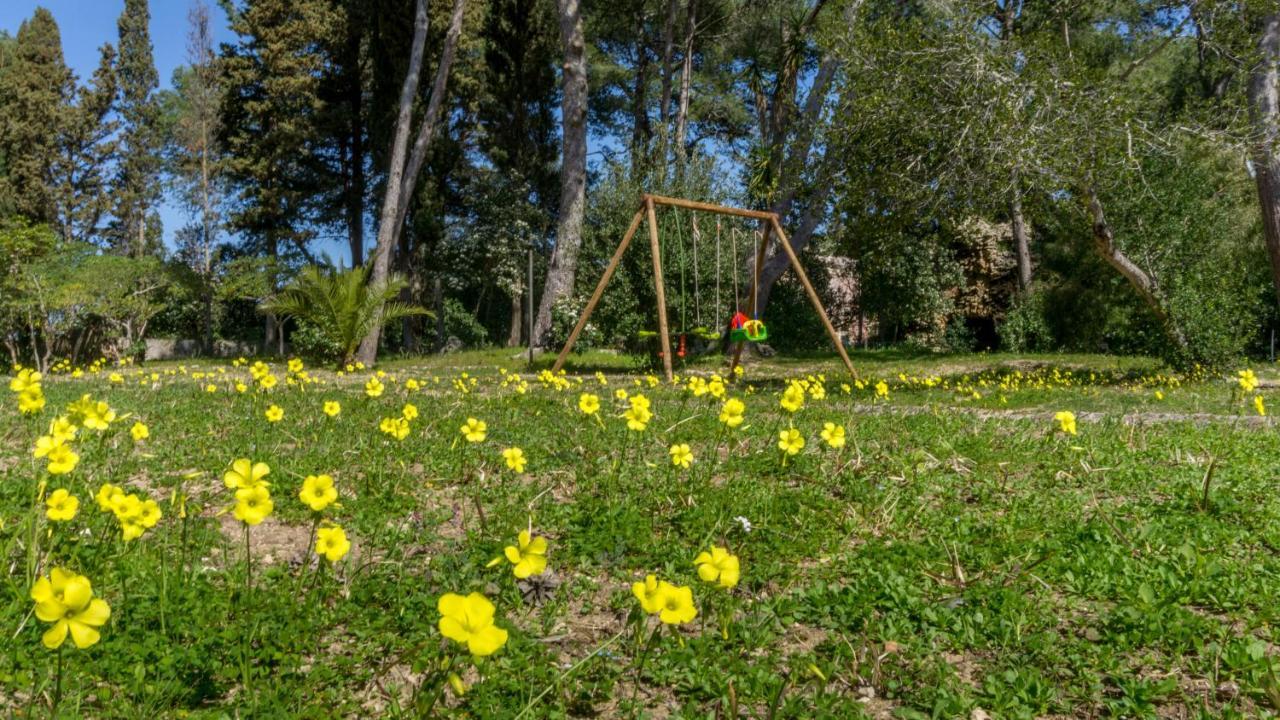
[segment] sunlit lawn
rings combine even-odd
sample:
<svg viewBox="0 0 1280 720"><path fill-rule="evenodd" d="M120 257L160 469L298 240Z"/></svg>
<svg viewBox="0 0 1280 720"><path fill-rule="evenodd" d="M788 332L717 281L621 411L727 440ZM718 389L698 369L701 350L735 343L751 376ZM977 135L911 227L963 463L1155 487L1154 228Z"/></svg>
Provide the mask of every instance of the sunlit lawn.
<svg viewBox="0 0 1280 720"><path fill-rule="evenodd" d="M283 363L272 364L278 386L258 393L246 368L208 360L44 378L45 409L21 417L8 390L0 414L0 550L8 570L0 607L0 714L48 716L62 653L61 717L670 717L968 717L978 708L993 717L1258 717L1280 705L1272 624L1280 607L1280 438L1231 377L1175 378L1148 361L1091 356L937 356L855 352L862 388L830 357L753 359L725 395L745 401L744 423L732 430L719 421L723 400L647 379L628 357L596 352L574 357L565 380L537 379L551 355L529 371L513 349L386 361L380 397L364 394L371 373L307 369L316 382L287 382ZM33 578L57 565L85 575L113 611L97 645L46 650L30 594ZM71 444L81 457L72 473L49 476L31 450L52 419L87 392L120 415L104 433L84 428ZM441 595L484 593L508 639L496 653L478 660L438 631ZM246 536L222 475L238 457L268 463L273 511ZM644 616L630 586L650 574L692 590L698 617L679 626ZM123 542L119 522L93 499L107 481L158 503L164 518L139 539ZM523 528L548 540L546 573L518 581L503 553ZM714 544L741 558L741 582L730 591L700 580L692 560ZM319 517L343 527L353 547L337 564L315 557L310 543ZM305 475L331 474L340 500L316 515L298 497ZM81 501L74 520L51 522L37 495L64 486ZM628 430L619 390L649 398L653 416L643 431ZM779 405L787 380L809 376L804 406L792 415ZM419 411L403 441L378 430L383 418L400 418L407 402ZM783 458L778 433L793 427L806 441L799 454ZM1052 416L1062 409L1079 414L1078 435L1063 434ZM820 435L826 422L846 428L847 444L832 449ZM485 440L469 443L459 430L470 417L486 422ZM695 458L690 469L673 466L669 449L687 442ZM501 451L519 447L529 462L520 474L507 467ZM709 359L682 374L708 378L721 367ZM578 409L582 392L600 397L595 416ZM140 420L151 436L135 443L128 430ZM1266 404L1273 373L1258 369ZM276 424L263 418L269 404L285 411ZM321 411L326 400L341 402L336 418ZM443 681L453 671L465 693Z"/></svg>

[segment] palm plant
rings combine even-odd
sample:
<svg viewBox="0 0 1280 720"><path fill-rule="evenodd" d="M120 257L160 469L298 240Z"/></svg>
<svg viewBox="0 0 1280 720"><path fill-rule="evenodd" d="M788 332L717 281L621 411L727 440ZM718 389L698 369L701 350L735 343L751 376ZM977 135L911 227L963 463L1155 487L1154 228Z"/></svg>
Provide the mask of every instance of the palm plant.
<svg viewBox="0 0 1280 720"><path fill-rule="evenodd" d="M399 293L408 284L401 276L392 275L384 283L368 284L368 266L348 269L310 265L303 268L288 285L261 305L261 311L297 319L313 325L341 351L340 363L344 365L352 361L360 342L376 323L385 324L404 317L431 314L425 309L397 300Z"/></svg>

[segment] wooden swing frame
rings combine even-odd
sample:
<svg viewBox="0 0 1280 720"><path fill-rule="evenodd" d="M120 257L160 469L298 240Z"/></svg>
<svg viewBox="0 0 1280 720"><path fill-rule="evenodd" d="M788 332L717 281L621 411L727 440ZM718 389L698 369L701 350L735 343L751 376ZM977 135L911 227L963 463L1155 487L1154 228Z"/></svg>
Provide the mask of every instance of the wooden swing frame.
<svg viewBox="0 0 1280 720"><path fill-rule="evenodd" d="M678 198L644 194L641 203L589 300L553 365L552 372L559 372L611 280L642 221L647 221L653 264L659 331L665 377L669 383L673 378L672 357L656 215L656 206L663 206L759 220L765 222L764 235L757 249L749 298L756 298L762 269L771 232L775 234L805 290L808 297L851 376L856 379L857 374L817 294L782 228L778 215L772 212L737 208ZM737 342L729 374L738 367L745 342Z"/></svg>

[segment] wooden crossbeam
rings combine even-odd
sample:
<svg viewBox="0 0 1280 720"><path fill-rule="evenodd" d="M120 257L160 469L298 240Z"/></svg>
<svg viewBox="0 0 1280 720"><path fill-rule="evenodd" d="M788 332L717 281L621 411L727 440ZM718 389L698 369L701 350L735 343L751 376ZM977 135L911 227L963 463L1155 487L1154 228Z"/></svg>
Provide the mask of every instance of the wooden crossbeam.
<svg viewBox="0 0 1280 720"><path fill-rule="evenodd" d="M856 379L857 374L817 294L792 247L776 213L738 208L678 198L649 194L643 194L640 205L588 302L555 362L551 371L560 371L579 336L598 304L605 288L614 275L623 255L629 246L642 221L647 222L651 250L653 261L660 343L662 352L664 373L669 383L673 378L671 349L655 207L659 205L766 221L764 236L757 250L749 300L754 305L757 301L760 277L770 233L774 234L790 262L849 373ZM739 363L744 344L739 342L734 351L731 370Z"/></svg>

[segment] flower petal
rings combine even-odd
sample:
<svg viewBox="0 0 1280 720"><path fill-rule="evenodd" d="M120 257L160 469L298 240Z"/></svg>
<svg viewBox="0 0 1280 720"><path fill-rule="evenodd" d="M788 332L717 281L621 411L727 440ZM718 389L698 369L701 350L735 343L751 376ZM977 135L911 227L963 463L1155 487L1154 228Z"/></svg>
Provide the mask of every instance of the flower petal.
<svg viewBox="0 0 1280 720"><path fill-rule="evenodd" d="M47 648L54 649L60 647L65 640L68 630L68 623L64 620L58 620L53 626L42 635L42 642Z"/></svg>
<svg viewBox="0 0 1280 720"><path fill-rule="evenodd" d="M72 639L77 648L83 649L91 646L97 643L100 638L100 633L95 629L86 624L73 619L66 622L69 627Z"/></svg>
<svg viewBox="0 0 1280 720"><path fill-rule="evenodd" d="M504 645L508 638L508 631L493 625L488 625L472 635L468 642L468 648L474 656L483 657L494 653Z"/></svg>

